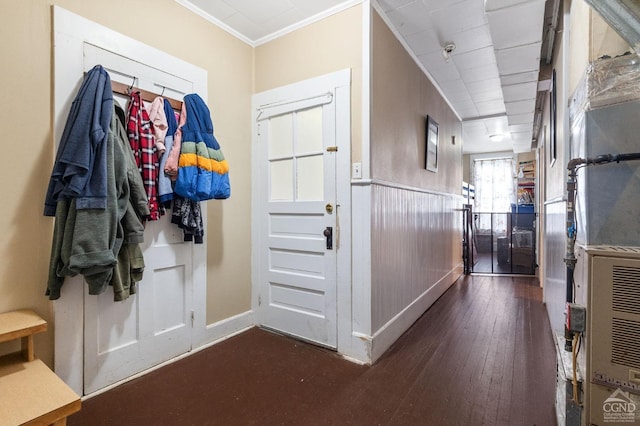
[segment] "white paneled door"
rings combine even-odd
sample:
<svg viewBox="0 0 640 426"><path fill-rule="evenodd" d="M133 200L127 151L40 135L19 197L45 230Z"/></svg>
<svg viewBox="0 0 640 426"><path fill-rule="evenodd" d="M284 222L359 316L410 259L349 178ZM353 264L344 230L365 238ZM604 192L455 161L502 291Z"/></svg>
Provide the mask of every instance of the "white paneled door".
<svg viewBox="0 0 640 426"><path fill-rule="evenodd" d="M266 92L255 96L257 157L259 180L257 213L258 239L254 254L258 263L256 316L259 325L301 338L325 346L335 348L337 344L337 280L336 253L340 248L339 221L340 207L336 201L336 166L339 153L336 138L336 107L334 94L312 80L299 87L293 96L287 89Z"/></svg>
<svg viewBox="0 0 640 426"><path fill-rule="evenodd" d="M55 302L55 370L76 392L87 395L190 351L199 331L204 329L206 289L206 244L184 243L182 230L170 222L171 210L161 220L146 223L142 247L145 265L143 279L137 284L137 292L124 301L115 302L112 288L97 296L89 295L80 277L68 279L63 287L61 298ZM180 100L185 93L198 93L206 99L206 71L115 32L58 7L54 7L55 46L55 140L59 141L70 106L85 73L99 63L109 72L112 81L129 84L148 91ZM114 100L126 109L127 98L116 95ZM202 203L202 210L206 228L206 204Z"/></svg>
<svg viewBox="0 0 640 426"><path fill-rule="evenodd" d="M193 327L191 316L194 309L193 296L193 243L184 243L182 230L171 222L171 209L157 221L148 221L145 227L143 250L145 265L143 279L137 285L137 293L122 302L113 302L113 293L109 290L97 296L85 296L85 310L84 393L88 394L183 354L191 350ZM88 44L84 48L85 72L97 63L102 64L115 79L124 79L121 75L135 75L137 86L149 81L161 80L174 89L181 88L183 92L192 92L192 84L188 80ZM115 94L114 101L127 111L128 98Z"/></svg>
<svg viewBox="0 0 640 426"><path fill-rule="evenodd" d="M165 215L160 221L148 223L145 230L145 244L144 251L145 267L143 279L138 284L136 294L121 302L113 302L113 293L109 290L97 296L85 296L85 393L89 394L191 350L192 344L192 323L191 319L193 284L191 245L182 242L182 233Z"/></svg>

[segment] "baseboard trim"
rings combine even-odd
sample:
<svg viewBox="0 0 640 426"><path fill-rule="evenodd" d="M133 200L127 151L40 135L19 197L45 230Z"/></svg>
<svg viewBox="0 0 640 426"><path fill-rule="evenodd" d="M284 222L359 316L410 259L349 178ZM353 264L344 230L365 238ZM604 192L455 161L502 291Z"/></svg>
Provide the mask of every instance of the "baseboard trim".
<svg viewBox="0 0 640 426"><path fill-rule="evenodd" d="M83 401L99 395L107 391L117 387L125 383L192 355L254 327L253 317L254 319L253 311L248 311L209 325L206 327L208 336L214 339L202 345L192 348L190 351L168 360L144 370L124 379L86 395L81 398Z"/></svg>
<svg viewBox="0 0 640 426"><path fill-rule="evenodd" d="M442 294L456 282L463 272L463 264L458 264L437 282L424 292L415 300L377 331L373 336L371 340L371 362L373 363L383 355L389 348Z"/></svg>
<svg viewBox="0 0 640 426"><path fill-rule="evenodd" d="M205 339L199 343L198 349L207 347L247 329L255 326L255 317L253 309L208 325L205 328Z"/></svg>

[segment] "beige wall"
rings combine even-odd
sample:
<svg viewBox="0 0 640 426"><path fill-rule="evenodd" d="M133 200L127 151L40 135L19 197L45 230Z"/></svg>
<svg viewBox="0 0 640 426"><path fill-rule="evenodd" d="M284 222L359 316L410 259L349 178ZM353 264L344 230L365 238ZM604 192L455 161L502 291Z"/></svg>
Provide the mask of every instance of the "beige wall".
<svg viewBox="0 0 640 426"><path fill-rule="evenodd" d="M462 170L462 146L461 123L430 81L416 64L378 14L374 12L372 22L372 51L371 166L372 177L415 187L457 194L461 194ZM429 114L439 125L438 172L434 173L425 170L424 160L425 154L425 118ZM455 136L457 143L452 145L452 136Z"/></svg>
<svg viewBox="0 0 640 426"><path fill-rule="evenodd" d="M589 57L591 61L598 59L605 55L613 57L618 56L631 51L631 49L627 43L604 21L598 13L592 10L591 13L591 40L590 53Z"/></svg>
<svg viewBox="0 0 640 426"><path fill-rule="evenodd" d="M403 323L409 325L431 305L461 274L462 250L460 240L462 233L462 214L458 211L462 203L462 158L461 123L431 83L377 13L372 14L371 107L371 138L370 145L372 185L371 191L371 330L373 334L392 329L404 330L397 325ZM425 123L427 115L431 115L439 125L438 172L434 173L425 169ZM457 144L451 144L451 136L456 136Z"/></svg>
<svg viewBox="0 0 640 426"><path fill-rule="evenodd" d="M469 154L464 154L463 157L462 168L463 166L463 181L468 183L471 184L471 175L470 171L471 167L471 155Z"/></svg>
<svg viewBox="0 0 640 426"><path fill-rule="evenodd" d="M358 5L293 32L256 48L255 53L255 93L279 87L347 68L351 68L351 104L352 162L361 161L362 121L362 25L362 6Z"/></svg>
<svg viewBox="0 0 640 426"><path fill-rule="evenodd" d="M582 0L575 0L570 2L570 7L565 6L565 9L570 9L570 27L568 28L570 56L568 55L569 68L568 73L568 92L572 93L575 89L585 70L588 64L590 52L589 44L591 29L591 8ZM556 40L560 40L564 35L559 32ZM561 56L555 55L556 64ZM559 24L561 24L562 18L562 13L559 19Z"/></svg>
<svg viewBox="0 0 640 426"><path fill-rule="evenodd" d="M218 139L231 167L232 196L229 200L209 202L208 226L205 232L208 240L208 323L213 322L250 309L250 243L250 149L251 133L250 114L253 56L252 48L170 0L141 1L117 0L98 2L79 0L0 0L0 37L3 41L0 53L4 59L0 72L0 86L6 97L0 108L3 119L4 152L0 160L3 179L0 194L4 201L0 222L4 235L0 242L0 252L4 260L0 265L0 312L23 308L32 308L50 322L50 331L36 338L36 349L38 356L51 365L53 356L52 305L44 295L54 219L42 216L44 198L55 154L52 132L52 3L200 67L208 71L208 100ZM160 29L165 22L167 31Z"/></svg>
<svg viewBox="0 0 640 426"><path fill-rule="evenodd" d="M569 93L573 93L585 71L589 62L607 55L613 57L620 55L631 50L628 44L604 21L600 15L583 0L575 0L570 3L570 54L568 58L570 65L568 88Z"/></svg>

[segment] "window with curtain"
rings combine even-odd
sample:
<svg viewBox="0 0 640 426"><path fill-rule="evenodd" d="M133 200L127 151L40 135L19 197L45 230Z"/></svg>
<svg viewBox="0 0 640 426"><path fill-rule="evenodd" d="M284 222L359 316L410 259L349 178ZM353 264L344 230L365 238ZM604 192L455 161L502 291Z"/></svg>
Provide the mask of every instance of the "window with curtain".
<svg viewBox="0 0 640 426"><path fill-rule="evenodd" d="M506 213L511 211L511 203L515 203L515 187L514 172L515 164L513 158L499 158L495 159L478 159L473 161L473 181L476 191L474 210L478 213ZM493 231L499 233L506 232L507 226L507 214L498 214L493 216ZM477 229L488 230L492 228L491 215L487 214L480 214L476 225Z"/></svg>

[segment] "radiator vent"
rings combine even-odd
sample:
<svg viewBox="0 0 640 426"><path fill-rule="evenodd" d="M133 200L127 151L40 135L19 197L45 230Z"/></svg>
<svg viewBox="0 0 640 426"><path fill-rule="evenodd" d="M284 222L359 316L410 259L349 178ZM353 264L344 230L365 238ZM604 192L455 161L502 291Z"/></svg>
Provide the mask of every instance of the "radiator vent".
<svg viewBox="0 0 640 426"><path fill-rule="evenodd" d="M613 266L612 277L613 281L612 308L615 311L633 314L640 314L640 268L624 266Z"/></svg>
<svg viewBox="0 0 640 426"><path fill-rule="evenodd" d="M640 322L617 318L612 318L612 362L625 366L640 369Z"/></svg>

